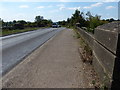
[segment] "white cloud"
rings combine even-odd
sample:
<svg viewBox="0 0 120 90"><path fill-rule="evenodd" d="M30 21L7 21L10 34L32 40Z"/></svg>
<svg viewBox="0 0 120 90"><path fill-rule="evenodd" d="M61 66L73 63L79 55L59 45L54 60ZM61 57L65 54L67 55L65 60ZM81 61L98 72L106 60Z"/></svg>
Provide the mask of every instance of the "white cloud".
<svg viewBox="0 0 120 90"><path fill-rule="evenodd" d="M68 7L70 8L66 8L70 10L74 10L78 9L79 11L80 7Z"/></svg>
<svg viewBox="0 0 120 90"><path fill-rule="evenodd" d="M102 5L104 3L97 2L99 3L93 4L92 3L91 7L97 7Z"/></svg>
<svg viewBox="0 0 120 90"><path fill-rule="evenodd" d="M58 0L61 2L66 2L66 0Z"/></svg>
<svg viewBox="0 0 120 90"><path fill-rule="evenodd" d="M79 11L80 7L60 7L59 10L66 10L64 9L70 10L74 10L78 9Z"/></svg>
<svg viewBox="0 0 120 90"><path fill-rule="evenodd" d="M107 6L106 9L112 9L116 7L113 6Z"/></svg>
<svg viewBox="0 0 120 90"><path fill-rule="evenodd" d="M61 10L65 9L65 5L63 4L59 4L55 6L59 7L59 10Z"/></svg>
<svg viewBox="0 0 120 90"><path fill-rule="evenodd" d="M37 8L41 9L46 7L42 6L38 6Z"/></svg>
<svg viewBox="0 0 120 90"><path fill-rule="evenodd" d="M64 9L73 10L80 9L80 7L65 7L65 5L63 4L59 4L55 6L59 7L59 10L66 10Z"/></svg>
<svg viewBox="0 0 120 90"><path fill-rule="evenodd" d="M98 7L102 5L104 3L98 2L99 3L92 4L89 6L82 7L85 9L89 9L94 7Z"/></svg>
<svg viewBox="0 0 120 90"><path fill-rule="evenodd" d="M46 8L50 8L54 6L50 5L48 6L39 6L35 8L41 9Z"/></svg>
<svg viewBox="0 0 120 90"><path fill-rule="evenodd" d="M89 6L86 6L82 8L87 9L92 8Z"/></svg>
<svg viewBox="0 0 120 90"><path fill-rule="evenodd" d="M64 7L65 6L61 7L60 6L59 10L67 9Z"/></svg>
<svg viewBox="0 0 120 90"><path fill-rule="evenodd" d="M19 8L29 8L29 6L27 5L23 5L19 6Z"/></svg>

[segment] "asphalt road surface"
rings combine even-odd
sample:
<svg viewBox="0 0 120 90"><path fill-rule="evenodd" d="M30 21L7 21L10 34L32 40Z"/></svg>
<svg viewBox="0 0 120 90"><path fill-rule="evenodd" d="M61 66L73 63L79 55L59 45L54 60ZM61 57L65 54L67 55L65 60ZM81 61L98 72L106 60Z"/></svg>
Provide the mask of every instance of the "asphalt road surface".
<svg viewBox="0 0 120 90"><path fill-rule="evenodd" d="M62 30L66 28L46 28L48 29L44 29L33 31L31 31L23 33L11 35L3 37L2 38L2 74L4 75L6 73L16 65L24 59L22 58L24 58L28 55L38 47L40 46L56 34L60 32Z"/></svg>

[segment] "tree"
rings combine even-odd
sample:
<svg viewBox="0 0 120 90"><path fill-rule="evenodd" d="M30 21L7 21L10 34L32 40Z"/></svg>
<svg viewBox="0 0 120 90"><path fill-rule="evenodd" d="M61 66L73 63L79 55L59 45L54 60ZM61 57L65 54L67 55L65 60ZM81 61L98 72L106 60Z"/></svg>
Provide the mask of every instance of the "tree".
<svg viewBox="0 0 120 90"><path fill-rule="evenodd" d="M101 16L97 15L93 16L89 10L86 14L88 17L86 18L88 22L89 23L88 28L90 28L94 29L101 24L100 21Z"/></svg>
<svg viewBox="0 0 120 90"><path fill-rule="evenodd" d="M67 19L67 22L69 26L74 26L79 23L79 27L81 27L86 26L85 22L86 23L84 16L84 13L79 11L78 9L74 11L76 12L73 14L72 13L72 17Z"/></svg>
<svg viewBox="0 0 120 90"><path fill-rule="evenodd" d="M52 24L52 20L48 20L43 18L43 16L36 16L35 18L35 22L38 27L40 27L51 26Z"/></svg>
<svg viewBox="0 0 120 90"><path fill-rule="evenodd" d="M67 21L67 23L70 23L70 18L68 18Z"/></svg>
<svg viewBox="0 0 120 90"><path fill-rule="evenodd" d="M15 20L13 20L14 25L17 21Z"/></svg>
<svg viewBox="0 0 120 90"><path fill-rule="evenodd" d="M112 18L110 18L109 22L111 22L116 21Z"/></svg>
<svg viewBox="0 0 120 90"><path fill-rule="evenodd" d="M23 20L19 20L18 22L17 20L17 23L22 24L24 26L26 23L27 25L27 22Z"/></svg>
<svg viewBox="0 0 120 90"><path fill-rule="evenodd" d="M39 22L43 20L44 19L43 16L36 16L35 18L35 22Z"/></svg>
<svg viewBox="0 0 120 90"><path fill-rule="evenodd" d="M35 19L35 23L36 23L38 27L42 27L43 26L42 21L44 20L43 16L36 16Z"/></svg>

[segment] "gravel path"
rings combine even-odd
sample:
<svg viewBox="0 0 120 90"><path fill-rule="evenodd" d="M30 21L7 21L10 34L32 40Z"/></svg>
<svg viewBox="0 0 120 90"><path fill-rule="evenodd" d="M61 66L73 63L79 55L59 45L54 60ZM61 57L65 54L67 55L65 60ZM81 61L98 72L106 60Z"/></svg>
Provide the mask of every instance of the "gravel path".
<svg viewBox="0 0 120 90"><path fill-rule="evenodd" d="M40 47L27 57L19 64L3 77L3 88L82 88L86 87L85 83L84 82L83 65L78 51L79 45L77 41L73 36L74 33L73 32L71 29L67 29L62 31L47 42L42 46Z"/></svg>

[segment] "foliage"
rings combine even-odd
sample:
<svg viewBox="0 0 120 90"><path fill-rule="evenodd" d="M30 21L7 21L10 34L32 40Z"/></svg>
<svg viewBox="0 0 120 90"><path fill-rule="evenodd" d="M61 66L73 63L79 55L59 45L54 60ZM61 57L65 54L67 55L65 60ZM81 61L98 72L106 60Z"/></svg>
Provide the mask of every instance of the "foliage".
<svg viewBox="0 0 120 90"><path fill-rule="evenodd" d="M39 22L43 20L44 20L43 16L36 16L35 18L35 22Z"/></svg>
<svg viewBox="0 0 120 90"><path fill-rule="evenodd" d="M109 19L104 20L106 19L101 20L101 16L100 16L96 14L97 15L92 15L90 11L88 11L85 15L82 11L81 13L78 9L76 10L75 10L74 14L72 14L71 18L68 18L66 22L65 20L59 22L59 24L60 24L67 27L76 27L77 26L83 28L81 27L86 27L86 31L94 33L94 29L98 26L109 22L115 21L113 18Z"/></svg>
<svg viewBox="0 0 120 90"><path fill-rule="evenodd" d="M66 26L66 22L67 23L64 19L63 21L60 21L57 23L63 26Z"/></svg>
<svg viewBox="0 0 120 90"><path fill-rule="evenodd" d="M36 15L35 20L34 22L29 22L22 20L17 20L19 21L13 20L14 21L5 22L2 20L1 19L2 23L2 30L15 30L19 29L20 30L21 29L33 27L48 27L52 25L52 20L43 19L45 18L42 16L37 16Z"/></svg>
<svg viewBox="0 0 120 90"><path fill-rule="evenodd" d="M87 21L89 22L89 26L87 27L94 29L98 26L100 25L100 17L102 17L97 15L93 16L92 15L90 12L88 12L85 14L89 17L87 17Z"/></svg>
<svg viewBox="0 0 120 90"><path fill-rule="evenodd" d="M66 22L64 19L63 21L59 21L58 24L60 24L62 26L71 27L75 27L77 26L83 28L81 27L85 27L87 28L86 31L93 32L94 34L94 30L97 26L110 22L115 21L113 18L109 19L104 20L106 19L101 20L100 18L102 17L98 15L93 16L89 10L86 14L85 14L77 9L72 15L70 19L69 17ZM38 15L40 16L36 16L34 22L32 22L21 20L16 21L16 20L11 21L7 22L4 22L1 18L0 20L2 23L2 30L14 30L27 28L34 27L50 27L52 24L53 23L52 20L48 20L43 18L45 17Z"/></svg>
<svg viewBox="0 0 120 90"><path fill-rule="evenodd" d="M67 25L74 26L75 26L77 23L79 27L83 27L87 24L85 24L86 22L84 18L84 13L79 11L80 10L75 10L75 12L69 20L69 21L66 22L71 22Z"/></svg>

